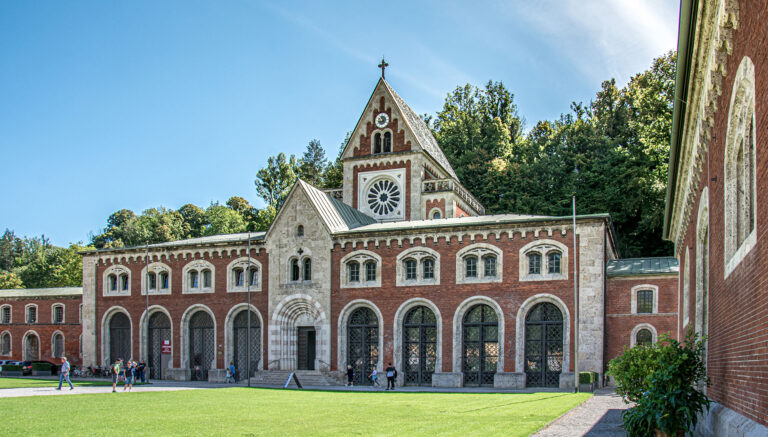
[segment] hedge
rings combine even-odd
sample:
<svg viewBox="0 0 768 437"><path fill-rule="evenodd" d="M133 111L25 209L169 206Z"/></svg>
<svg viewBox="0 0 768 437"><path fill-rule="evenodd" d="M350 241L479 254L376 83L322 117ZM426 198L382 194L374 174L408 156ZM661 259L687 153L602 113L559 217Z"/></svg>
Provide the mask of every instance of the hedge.
<svg viewBox="0 0 768 437"><path fill-rule="evenodd" d="M596 382L598 376L597 373L593 372L580 372L579 377L579 383L582 384L591 384Z"/></svg>
<svg viewBox="0 0 768 437"><path fill-rule="evenodd" d="M6 364L8 365L3 365L2 368L3 371L21 371L23 370L21 365L14 365Z"/></svg>
<svg viewBox="0 0 768 437"><path fill-rule="evenodd" d="M51 371L53 366L49 363L32 363L32 370L35 371Z"/></svg>

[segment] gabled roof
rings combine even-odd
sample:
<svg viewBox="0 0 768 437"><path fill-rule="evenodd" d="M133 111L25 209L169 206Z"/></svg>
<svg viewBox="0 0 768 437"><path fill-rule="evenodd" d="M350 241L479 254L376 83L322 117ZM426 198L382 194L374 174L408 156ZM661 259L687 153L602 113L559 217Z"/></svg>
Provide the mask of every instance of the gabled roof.
<svg viewBox="0 0 768 437"><path fill-rule="evenodd" d="M383 87L390 96L396 108L403 116L403 120L408 128L413 134L418 146L441 167L451 177L458 181L457 175L437 142L428 126L393 89L384 78L380 78L366 106L366 110L371 104L371 102L379 87ZM366 114L365 109L352 132L356 132ZM352 141L350 139L341 156L345 155L349 146Z"/></svg>
<svg viewBox="0 0 768 437"><path fill-rule="evenodd" d="M679 271L679 264L676 258L672 257L658 257L654 258L636 258L608 260L606 267L606 273L608 277L646 275L677 275Z"/></svg>
<svg viewBox="0 0 768 437"><path fill-rule="evenodd" d="M358 210L351 207L338 200L334 199L324 192L308 183L300 179L296 182L305 192L321 217L328 227L331 233L349 230L366 225L376 223L374 219Z"/></svg>

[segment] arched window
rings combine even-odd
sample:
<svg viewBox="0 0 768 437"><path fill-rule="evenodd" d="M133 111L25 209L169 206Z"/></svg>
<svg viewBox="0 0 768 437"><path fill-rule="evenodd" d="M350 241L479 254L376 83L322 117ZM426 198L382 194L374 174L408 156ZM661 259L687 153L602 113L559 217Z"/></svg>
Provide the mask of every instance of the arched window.
<svg viewBox="0 0 768 437"><path fill-rule="evenodd" d="M190 288L194 289L199 288L199 272L196 270L190 270L189 273L189 280Z"/></svg>
<svg viewBox="0 0 768 437"><path fill-rule="evenodd" d="M149 287L148 285L149 290L156 290L157 288L157 277L156 273L152 272L151 271L148 275L149 283Z"/></svg>
<svg viewBox="0 0 768 437"><path fill-rule="evenodd" d="M112 291L117 291L117 277L115 274L111 274L108 276L109 286L109 290Z"/></svg>
<svg viewBox="0 0 768 437"><path fill-rule="evenodd" d="M412 259L406 259L405 262L405 276L406 280L417 280L417 265L416 260Z"/></svg>
<svg viewBox="0 0 768 437"><path fill-rule="evenodd" d="M212 282L212 278L211 271L206 269L202 271L203 279L203 287L206 288L211 288Z"/></svg>
<svg viewBox="0 0 768 437"><path fill-rule="evenodd" d="M238 267L238 268L233 269L233 271L235 286L240 287L244 285L245 285L245 273L243 268Z"/></svg>
<svg viewBox="0 0 768 437"><path fill-rule="evenodd" d="M312 271L311 258L308 258L304 260L303 269L303 280L306 281L311 281L312 273Z"/></svg>
<svg viewBox="0 0 768 437"><path fill-rule="evenodd" d="M258 268L255 268L251 267L250 272L250 285L253 286L258 286L259 272Z"/></svg>
<svg viewBox="0 0 768 437"><path fill-rule="evenodd" d="M3 333L1 338L0 339L0 355L8 356L11 355L11 338L10 334L6 332L7 333Z"/></svg>
<svg viewBox="0 0 768 437"><path fill-rule="evenodd" d="M120 291L128 291L129 289L129 278L127 274L124 273L119 276Z"/></svg>
<svg viewBox="0 0 768 437"><path fill-rule="evenodd" d="M468 278L477 278L477 257L473 256L469 256L465 258L465 276Z"/></svg>
<svg viewBox="0 0 768 437"><path fill-rule="evenodd" d="M56 324L60 324L64 323L64 305L59 304L52 306L52 323Z"/></svg>
<svg viewBox="0 0 768 437"><path fill-rule="evenodd" d="M297 230L297 236L300 237L304 236L304 229L303 225L298 225Z"/></svg>
<svg viewBox="0 0 768 437"><path fill-rule="evenodd" d="M300 270L299 263L298 259L292 259L291 264L291 281L299 281L300 279Z"/></svg>
<svg viewBox="0 0 768 437"><path fill-rule="evenodd" d="M653 301L653 290L638 290L637 293L637 313L653 313L654 302Z"/></svg>
<svg viewBox="0 0 768 437"><path fill-rule="evenodd" d="M377 132L374 136L374 145L373 152L374 154L378 154L382 152L382 141L381 134Z"/></svg>
<svg viewBox="0 0 768 437"><path fill-rule="evenodd" d="M169 274L166 272L162 272L159 274L160 278L160 285L161 289L166 290L169 288Z"/></svg>
<svg viewBox="0 0 768 437"><path fill-rule="evenodd" d="M495 255L487 255L483 257L484 271L484 277L495 277L497 273L496 268L496 263L497 259Z"/></svg>
<svg viewBox="0 0 768 437"><path fill-rule="evenodd" d="M432 214L432 219L440 219L441 217L441 212L438 210L434 210Z"/></svg>
<svg viewBox="0 0 768 437"><path fill-rule="evenodd" d="M347 264L348 274L348 282L359 282L360 278L360 265L357 261L353 261Z"/></svg>
<svg viewBox="0 0 768 437"><path fill-rule="evenodd" d="M377 263L374 261L369 261L365 263L366 277L366 281L369 282L376 281L376 271Z"/></svg>
<svg viewBox="0 0 768 437"><path fill-rule="evenodd" d="M434 269L435 263L434 259L430 258L425 258L422 260L423 278L426 279L434 279Z"/></svg>
<svg viewBox="0 0 768 437"><path fill-rule="evenodd" d="M392 134L389 132L385 132L384 135L383 153L388 153L392 152L392 148L391 141Z"/></svg>
<svg viewBox="0 0 768 437"><path fill-rule="evenodd" d="M561 253L557 251L553 251L548 253L548 274L557 274L561 273Z"/></svg>
<svg viewBox="0 0 768 437"><path fill-rule="evenodd" d="M11 306L9 305L5 305L2 307L2 311L0 314L0 323L7 324L11 323Z"/></svg>
<svg viewBox="0 0 768 437"><path fill-rule="evenodd" d="M37 306L35 305L31 305L26 308L26 323L31 324L37 323Z"/></svg>
<svg viewBox="0 0 768 437"><path fill-rule="evenodd" d="M645 328L638 331L636 335L636 340L635 344L638 345L650 346L653 342L653 336L650 330Z"/></svg>
<svg viewBox="0 0 768 437"><path fill-rule="evenodd" d="M64 336L60 333L56 333L53 337L53 346L52 344L53 356L55 358L59 358L64 356Z"/></svg>
<svg viewBox="0 0 768 437"><path fill-rule="evenodd" d="M541 255L538 253L532 253L528 255L529 267L529 274L541 274Z"/></svg>

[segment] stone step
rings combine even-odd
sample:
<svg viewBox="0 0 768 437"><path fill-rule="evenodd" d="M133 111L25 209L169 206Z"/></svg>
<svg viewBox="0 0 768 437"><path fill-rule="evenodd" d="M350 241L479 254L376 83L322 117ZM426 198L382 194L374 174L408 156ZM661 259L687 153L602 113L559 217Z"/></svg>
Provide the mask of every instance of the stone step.
<svg viewBox="0 0 768 437"><path fill-rule="evenodd" d="M295 371L296 375L303 386L331 386L340 385L339 382L319 371L305 371ZM281 370L272 370L270 371L259 371L251 379L251 384L268 385L284 385L289 376L293 372ZM293 380L289 386L295 386Z"/></svg>

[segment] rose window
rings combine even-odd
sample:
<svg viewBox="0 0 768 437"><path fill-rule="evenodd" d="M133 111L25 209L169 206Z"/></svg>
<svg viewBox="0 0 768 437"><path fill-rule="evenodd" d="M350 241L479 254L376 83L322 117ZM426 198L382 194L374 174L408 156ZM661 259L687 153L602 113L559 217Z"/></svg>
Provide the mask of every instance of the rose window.
<svg viewBox="0 0 768 437"><path fill-rule="evenodd" d="M378 215L388 215L398 207L401 195L399 187L393 182L389 180L381 180L374 183L368 190L368 204L371 210Z"/></svg>

